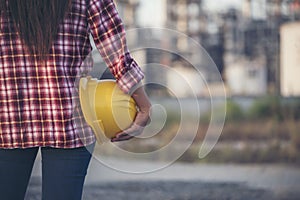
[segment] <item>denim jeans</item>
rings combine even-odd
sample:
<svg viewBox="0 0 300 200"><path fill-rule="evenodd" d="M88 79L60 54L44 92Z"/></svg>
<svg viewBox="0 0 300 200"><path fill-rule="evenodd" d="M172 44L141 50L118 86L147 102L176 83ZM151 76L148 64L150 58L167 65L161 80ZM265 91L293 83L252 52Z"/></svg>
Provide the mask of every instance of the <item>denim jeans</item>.
<svg viewBox="0 0 300 200"><path fill-rule="evenodd" d="M94 145L89 145L91 146L71 149L59 149L47 147L41 147L42 163L42 200L81 200L82 194L83 186ZM37 146L36 148L20 149L0 149L0 197L4 200L23 200L26 192L35 159L39 149Z"/></svg>

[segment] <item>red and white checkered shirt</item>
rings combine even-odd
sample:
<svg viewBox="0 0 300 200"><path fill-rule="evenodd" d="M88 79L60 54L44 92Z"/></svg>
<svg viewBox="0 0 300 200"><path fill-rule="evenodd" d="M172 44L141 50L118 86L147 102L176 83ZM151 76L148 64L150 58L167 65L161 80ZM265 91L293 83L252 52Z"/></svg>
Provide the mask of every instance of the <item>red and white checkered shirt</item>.
<svg viewBox="0 0 300 200"><path fill-rule="evenodd" d="M22 45L9 13L1 12L0 53L0 148L26 148L38 146L48 146L58 148L76 148L95 142L95 137L91 129L84 120L78 98L78 86L75 81L81 76L80 72L91 70L87 66L82 64L92 50L89 38L91 32L96 46L107 65L115 77L119 86L125 93L142 80L143 74L140 68L130 55L126 43L124 27L119 17L113 0L73 0L71 10L59 27L57 36L52 46L46 65L42 66L36 61L34 56L28 54Z"/></svg>

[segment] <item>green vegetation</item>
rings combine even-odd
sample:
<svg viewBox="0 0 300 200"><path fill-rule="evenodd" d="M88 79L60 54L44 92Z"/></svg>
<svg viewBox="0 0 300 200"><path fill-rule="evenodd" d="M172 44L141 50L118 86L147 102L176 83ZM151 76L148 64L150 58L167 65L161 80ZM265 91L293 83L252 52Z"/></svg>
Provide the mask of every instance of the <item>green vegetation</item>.
<svg viewBox="0 0 300 200"><path fill-rule="evenodd" d="M226 106L226 121L240 121L244 119L245 115L242 110L240 106L238 104L231 100L228 100Z"/></svg>
<svg viewBox="0 0 300 200"><path fill-rule="evenodd" d="M246 114L247 114L248 118L253 120L258 119L266 119L270 118L277 119L282 119L282 111L279 98L275 97L271 97L269 96L261 99L256 100L253 104L252 106Z"/></svg>
<svg viewBox="0 0 300 200"><path fill-rule="evenodd" d="M226 106L227 110L226 122L218 144L229 144L224 146L221 148L215 148L203 162L229 162L248 163L255 162L262 163L279 162L300 164L300 99L293 99L287 100L269 96L255 100L248 110L242 110L240 106L231 100L228 101ZM205 132L200 130L195 144L199 144L205 136ZM188 152L184 155L190 156L192 152ZM238 147L232 144L239 144L237 143L243 144ZM207 115L202 118L209 118ZM191 160L190 158L182 160Z"/></svg>

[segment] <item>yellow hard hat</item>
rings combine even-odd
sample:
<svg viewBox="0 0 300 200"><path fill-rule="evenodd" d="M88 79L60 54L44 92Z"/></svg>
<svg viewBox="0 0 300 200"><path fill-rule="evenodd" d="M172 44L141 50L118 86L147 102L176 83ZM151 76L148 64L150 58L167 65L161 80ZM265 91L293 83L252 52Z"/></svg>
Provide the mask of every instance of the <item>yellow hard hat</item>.
<svg viewBox="0 0 300 200"><path fill-rule="evenodd" d="M136 104L132 97L122 92L119 88L114 80L99 80L89 77L80 79L79 94L81 107L84 117L86 121L92 128L96 136L97 142L102 143L114 137L118 133L127 128L131 125L136 115L137 111Z"/></svg>

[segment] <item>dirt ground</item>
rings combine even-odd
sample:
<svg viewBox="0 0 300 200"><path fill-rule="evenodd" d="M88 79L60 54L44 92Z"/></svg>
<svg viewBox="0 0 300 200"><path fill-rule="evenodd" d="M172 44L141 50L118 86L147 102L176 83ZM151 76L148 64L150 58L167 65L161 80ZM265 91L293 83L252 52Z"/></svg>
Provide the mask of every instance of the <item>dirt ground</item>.
<svg viewBox="0 0 300 200"><path fill-rule="evenodd" d="M282 165L241 165L219 164L191 164L175 163L166 168L157 171L152 173L132 174L124 173L106 166L94 159L91 163L86 181L82 200L168 200L296 200L300 199L300 169L297 167ZM25 200L41 200L41 171L40 160L36 164L30 183ZM159 168L160 163L150 162L138 162L115 159L106 161L118 166L129 169Z"/></svg>
<svg viewBox="0 0 300 200"><path fill-rule="evenodd" d="M172 181L164 182L153 181L147 182L135 182L131 181L127 182L122 182L118 183L102 183L98 185L87 185L84 189L83 200L122 200L124 199L133 200L197 200L201 199L208 200L260 200L269 200L282 199L268 191L260 189L255 189L249 188L245 185L222 183L185 182ZM39 181L33 181L28 189L26 200L41 200L40 185ZM288 199L296 199L296 197Z"/></svg>

